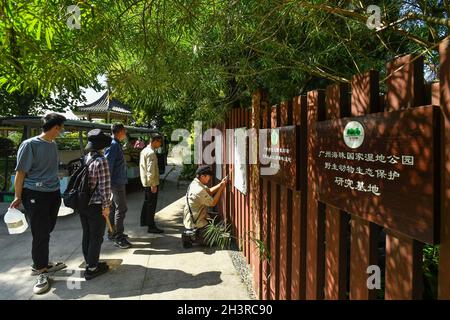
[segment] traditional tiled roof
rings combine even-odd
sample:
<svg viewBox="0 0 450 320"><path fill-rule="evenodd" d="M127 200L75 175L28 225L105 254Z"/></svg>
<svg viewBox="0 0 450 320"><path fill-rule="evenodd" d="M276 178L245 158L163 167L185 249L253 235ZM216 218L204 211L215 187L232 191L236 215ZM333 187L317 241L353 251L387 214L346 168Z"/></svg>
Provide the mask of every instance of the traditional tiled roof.
<svg viewBox="0 0 450 320"><path fill-rule="evenodd" d="M113 98L114 99L109 99L109 93L107 90L98 100L94 102L87 105L77 106L74 113L104 113L111 112L129 115L133 114L132 113L129 107L118 100Z"/></svg>

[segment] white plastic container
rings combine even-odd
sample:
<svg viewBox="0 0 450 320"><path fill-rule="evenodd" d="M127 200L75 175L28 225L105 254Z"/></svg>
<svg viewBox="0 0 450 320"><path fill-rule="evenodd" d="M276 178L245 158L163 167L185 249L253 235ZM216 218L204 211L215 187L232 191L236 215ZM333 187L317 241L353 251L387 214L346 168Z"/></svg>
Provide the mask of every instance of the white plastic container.
<svg viewBox="0 0 450 320"><path fill-rule="evenodd" d="M66 216L74 213L74 210L65 206L63 202L64 201L61 201L61 205L58 212L58 217L62 216Z"/></svg>
<svg viewBox="0 0 450 320"><path fill-rule="evenodd" d="M8 228L9 233L12 234L17 234L25 232L28 227L28 224L26 220L25 216L22 212L18 210L10 207L4 217L4 221L6 224Z"/></svg>

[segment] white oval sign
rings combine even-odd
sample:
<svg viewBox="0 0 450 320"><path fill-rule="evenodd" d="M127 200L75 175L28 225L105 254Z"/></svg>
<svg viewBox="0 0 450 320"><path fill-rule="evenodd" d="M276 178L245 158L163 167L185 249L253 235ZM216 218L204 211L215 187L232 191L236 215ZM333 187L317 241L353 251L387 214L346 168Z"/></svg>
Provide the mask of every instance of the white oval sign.
<svg viewBox="0 0 450 320"><path fill-rule="evenodd" d="M272 129L271 132L271 142L272 146L277 145L278 145L279 139L279 130L277 129Z"/></svg>
<svg viewBox="0 0 450 320"><path fill-rule="evenodd" d="M345 126L343 134L344 141L347 146L353 149L355 149L359 147L363 144L364 138L364 128L361 123L360 123L356 121L351 121Z"/></svg>

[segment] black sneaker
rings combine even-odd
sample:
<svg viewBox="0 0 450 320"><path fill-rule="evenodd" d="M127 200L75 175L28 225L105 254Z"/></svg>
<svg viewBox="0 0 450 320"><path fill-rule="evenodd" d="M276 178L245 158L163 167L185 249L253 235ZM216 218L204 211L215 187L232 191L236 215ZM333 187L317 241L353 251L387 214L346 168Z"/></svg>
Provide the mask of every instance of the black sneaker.
<svg viewBox="0 0 450 320"><path fill-rule="evenodd" d="M88 269L85 270L84 276L87 281L92 279L107 272L109 270L109 266L105 263L99 262L95 270L92 271Z"/></svg>
<svg viewBox="0 0 450 320"><path fill-rule="evenodd" d="M50 289L50 280L47 272L45 272L38 275L36 283L33 288L33 293L36 294L43 294L49 291Z"/></svg>
<svg viewBox="0 0 450 320"><path fill-rule="evenodd" d="M126 249L131 248L132 245L131 244L125 237L121 237L121 238L115 240L115 241L114 245L122 249Z"/></svg>
<svg viewBox="0 0 450 320"><path fill-rule="evenodd" d="M63 262L59 262L53 263L55 262L50 262L47 267L47 272L55 272L63 269L67 267ZM31 266L32 270L31 275L34 276L39 275L39 271L36 269L34 265Z"/></svg>
<svg viewBox="0 0 450 320"><path fill-rule="evenodd" d="M186 248L191 248L193 245L191 240L189 236L184 232L183 232L181 237L182 241L183 248L188 249Z"/></svg>
<svg viewBox="0 0 450 320"><path fill-rule="evenodd" d="M108 230L107 236L108 240L113 241L116 239L116 233L110 233Z"/></svg>
<svg viewBox="0 0 450 320"><path fill-rule="evenodd" d="M164 233L164 230L160 229L159 228L155 226L156 227L149 227L147 232L150 233L154 233L159 234Z"/></svg>

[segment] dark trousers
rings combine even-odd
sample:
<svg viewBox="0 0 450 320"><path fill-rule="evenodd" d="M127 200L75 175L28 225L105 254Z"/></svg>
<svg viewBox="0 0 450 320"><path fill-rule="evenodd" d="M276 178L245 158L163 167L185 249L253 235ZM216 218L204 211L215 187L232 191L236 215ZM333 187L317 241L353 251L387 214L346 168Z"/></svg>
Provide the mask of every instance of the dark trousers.
<svg viewBox="0 0 450 320"><path fill-rule="evenodd" d="M157 205L157 198L159 190L159 186L156 193L152 193L150 187L144 187L144 193L145 197L141 212L141 226L147 226L150 228L156 227L154 218L155 214Z"/></svg>
<svg viewBox="0 0 450 320"><path fill-rule="evenodd" d="M113 195L111 208L110 213L110 219L111 223L114 227L115 233L120 237L124 232L124 220L128 209L127 205L126 196L126 185L115 186L111 186L112 195Z"/></svg>
<svg viewBox="0 0 450 320"><path fill-rule="evenodd" d="M54 192L40 192L24 188L22 192L22 201L25 209L25 213L30 225L33 240L32 241L32 257L35 268L39 270L48 266L49 260L49 248L50 234L53 230L55 226L61 201L61 195L59 190Z"/></svg>
<svg viewBox="0 0 450 320"><path fill-rule="evenodd" d="M102 242L103 242L103 237L105 230L106 223L105 219L102 215L102 208L100 204L93 204L87 208L80 211L80 218L82 226L83 231L82 244L82 249L84 257L86 263L86 267L90 267L92 268L97 266L99 260Z"/></svg>

